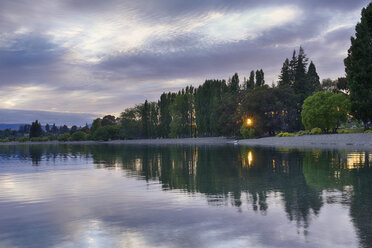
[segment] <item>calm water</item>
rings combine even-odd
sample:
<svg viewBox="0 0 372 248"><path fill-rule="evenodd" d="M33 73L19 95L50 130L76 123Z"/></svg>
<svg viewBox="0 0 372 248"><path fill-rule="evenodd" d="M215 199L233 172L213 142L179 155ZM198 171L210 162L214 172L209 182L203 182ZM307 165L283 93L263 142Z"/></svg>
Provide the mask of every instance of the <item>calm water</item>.
<svg viewBox="0 0 372 248"><path fill-rule="evenodd" d="M342 247L372 247L372 153L351 151L296 150L225 146L214 147L198 146L112 146L108 145L84 146L6 146L0 147L0 247L153 247Z"/></svg>

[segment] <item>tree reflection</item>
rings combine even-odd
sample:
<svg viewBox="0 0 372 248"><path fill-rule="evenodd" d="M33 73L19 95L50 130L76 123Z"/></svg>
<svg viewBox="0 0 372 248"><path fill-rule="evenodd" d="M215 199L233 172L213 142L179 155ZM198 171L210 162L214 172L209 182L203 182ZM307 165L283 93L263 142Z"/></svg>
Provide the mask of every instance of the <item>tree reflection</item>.
<svg viewBox="0 0 372 248"><path fill-rule="evenodd" d="M215 206L231 205L244 212L246 208L265 214L271 209L267 199L274 197L281 200L288 219L295 222L299 228L304 228L305 235L312 217L316 217L320 212L325 200L327 204L338 203L350 206L350 215L357 229L362 247L368 247L372 242L372 181L372 156L367 152L355 152L335 150L306 150L227 146L128 146L106 145L81 146L73 145L47 146L32 145L34 146L0 147L0 153L1 159L7 159L13 156L31 160L34 165L38 165L42 162L64 160L75 158L92 159L97 168L118 169L125 171L126 175L148 181L155 180L161 183L163 190L180 190L189 194L200 193L206 196L208 204ZM341 197L335 198L324 193L333 191L341 192Z"/></svg>

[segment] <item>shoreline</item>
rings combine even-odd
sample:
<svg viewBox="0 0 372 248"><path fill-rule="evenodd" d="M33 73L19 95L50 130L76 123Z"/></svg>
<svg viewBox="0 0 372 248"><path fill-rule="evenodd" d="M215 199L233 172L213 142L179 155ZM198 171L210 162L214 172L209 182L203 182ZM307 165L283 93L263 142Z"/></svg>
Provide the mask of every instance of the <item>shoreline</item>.
<svg viewBox="0 0 372 248"><path fill-rule="evenodd" d="M372 133L356 133L352 134L332 134L312 135L308 135L289 137L268 137L257 139L252 139L240 140L236 142L240 145L274 147L304 148L325 149L347 149L372 150Z"/></svg>
<svg viewBox="0 0 372 248"><path fill-rule="evenodd" d="M155 139L144 139L122 140L98 141L64 141L66 142L58 141L53 141L33 142L27 141L29 142L8 142L0 143L0 146L4 146L9 145L9 146L22 145L94 145L101 144L124 145L220 145L233 144L234 140L229 138L221 137L207 137L203 138L177 138L171 139L173 138Z"/></svg>
<svg viewBox="0 0 372 248"><path fill-rule="evenodd" d="M0 143L0 146L32 145L96 145L101 144L124 145L225 145L229 144L245 146L283 147L294 148L334 149L355 149L372 150L372 133L358 133L354 134L335 134L313 135L309 135L290 137L269 137L254 139L235 140L224 137L187 138L172 139L168 138L164 139L149 139L127 140L97 141L72 141L62 142L56 141L34 142L14 142Z"/></svg>

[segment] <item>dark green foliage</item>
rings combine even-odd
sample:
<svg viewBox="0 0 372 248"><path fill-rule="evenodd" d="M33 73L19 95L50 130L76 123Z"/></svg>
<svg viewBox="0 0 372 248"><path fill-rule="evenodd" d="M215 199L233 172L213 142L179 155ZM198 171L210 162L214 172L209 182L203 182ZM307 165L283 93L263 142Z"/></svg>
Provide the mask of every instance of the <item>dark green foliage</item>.
<svg viewBox="0 0 372 248"><path fill-rule="evenodd" d="M312 61L307 69L308 60L307 56L304 51L304 50L301 46L297 56L296 50L293 51L292 60L286 59L281 70L278 84L279 88L285 87L289 87L293 89L293 95L290 100L296 99L296 103L293 104L291 108L295 108L296 117L292 118L292 114L290 115L292 123L288 124L288 131L297 131L303 129L302 125L300 113L301 113L301 107L303 103L304 99L311 95L316 91L321 89L318 75L316 71L316 67Z"/></svg>
<svg viewBox="0 0 372 248"><path fill-rule="evenodd" d="M226 91L227 86L225 80L206 80L204 84L200 86L196 91L195 98L195 112L197 131L198 136L213 136L218 135L218 126L219 114L217 110L221 102L223 92Z"/></svg>
<svg viewBox="0 0 372 248"><path fill-rule="evenodd" d="M157 137L157 136L159 132L159 120L158 115L159 117L159 111L158 104L154 102L149 103L146 99L144 104L140 106L141 117L142 138L152 138Z"/></svg>
<svg viewBox="0 0 372 248"><path fill-rule="evenodd" d="M256 73L256 87L259 87L264 85L265 83L264 77L264 73L262 69L261 70L257 70Z"/></svg>
<svg viewBox="0 0 372 248"><path fill-rule="evenodd" d="M317 73L316 68L313 62L311 61L309 66L307 74L307 78L309 85L310 90L311 92L320 91L320 79L318 74Z"/></svg>
<svg viewBox="0 0 372 248"><path fill-rule="evenodd" d="M86 124L82 129L81 127L81 131L82 131L88 134L90 131L88 124Z"/></svg>
<svg viewBox="0 0 372 248"><path fill-rule="evenodd" d="M33 121L32 124L30 128L30 130L29 137L32 138L37 137L41 137L43 133L43 131L41 125L38 121L37 119L34 123Z"/></svg>
<svg viewBox="0 0 372 248"><path fill-rule="evenodd" d="M69 133L65 133L63 134L58 136L58 141L64 142L69 141L70 137L70 134Z"/></svg>
<svg viewBox="0 0 372 248"><path fill-rule="evenodd" d="M120 127L117 125L107 125L109 126L104 126L98 129L93 133L92 132L91 137L93 140L104 141L119 139Z"/></svg>
<svg viewBox="0 0 372 248"><path fill-rule="evenodd" d="M230 90L229 83L227 86L227 91L222 83L220 90L221 98L217 101L217 105L215 114L215 119L219 121L217 123L217 128L219 135L228 136L239 136L240 132L239 132L241 124L242 118L239 112L241 110L238 107L241 99L241 95L242 95L244 91L240 91L236 92Z"/></svg>
<svg viewBox="0 0 372 248"><path fill-rule="evenodd" d="M291 125L296 114L291 106L296 102L293 98L293 90L289 87L285 87L271 88L266 85L266 86L256 88L250 92L242 99L242 103L240 107L242 115L245 119L249 117L253 119L253 127L255 130L256 135L261 135L265 133L268 133L272 135L281 130L290 130L294 128Z"/></svg>
<svg viewBox="0 0 372 248"><path fill-rule="evenodd" d="M121 125L120 136L125 139L127 139L140 138L141 136L142 130L140 118L141 118L141 111L140 106L135 106L137 107L125 109L125 111L121 113Z"/></svg>
<svg viewBox="0 0 372 248"><path fill-rule="evenodd" d="M76 125L73 125L70 130L70 134L72 134L76 132L77 132L78 129Z"/></svg>
<svg viewBox="0 0 372 248"><path fill-rule="evenodd" d="M345 77L341 77L337 79L337 84L336 84L338 91L338 92L347 94L347 95L349 94L349 90L347 84L347 79Z"/></svg>
<svg viewBox="0 0 372 248"><path fill-rule="evenodd" d="M367 128L367 123L372 121L372 43L372 2L367 7L362 10L360 23L357 24L355 30L356 31L355 36L351 38L351 46L348 51L348 57L344 60L347 77L347 83L350 91L351 109L353 115L359 120L363 121Z"/></svg>
<svg viewBox="0 0 372 248"><path fill-rule="evenodd" d="M240 98L239 94L233 94L229 92L223 93L223 95L220 103L217 108L218 118L218 130L220 135L227 136L238 136L242 120L242 118L239 112L238 105L239 107Z"/></svg>
<svg viewBox="0 0 372 248"><path fill-rule="evenodd" d="M57 134L59 130L57 126L54 124L56 123L54 123L51 129L51 133L54 135L56 135Z"/></svg>
<svg viewBox="0 0 372 248"><path fill-rule="evenodd" d="M117 123L116 125L116 120L115 116L109 115L107 115L102 118L103 119L99 118L95 119L92 124L90 131L90 135L89 138L95 140L101 140L105 141L110 140L119 139L120 137L119 133L120 127Z"/></svg>
<svg viewBox="0 0 372 248"><path fill-rule="evenodd" d="M78 132L74 132L71 136L70 139L73 141L83 141L87 139L87 134L85 132L81 131L76 131Z"/></svg>
<svg viewBox="0 0 372 248"><path fill-rule="evenodd" d="M306 71L308 59L302 47L300 47L298 56L297 57L297 61L295 71L295 75L294 79L293 88L295 92L295 94L299 96L299 101L301 105L306 97L312 94L312 87L309 82L307 76Z"/></svg>
<svg viewBox="0 0 372 248"><path fill-rule="evenodd" d="M102 119L100 118L98 118L94 120L90 129L90 132L93 133L98 129L101 127L102 127Z"/></svg>
<svg viewBox="0 0 372 248"><path fill-rule="evenodd" d="M141 113L142 127L142 137L145 138L149 138L150 128L150 110L149 105L147 99L142 107Z"/></svg>
<svg viewBox="0 0 372 248"><path fill-rule="evenodd" d="M310 130L314 128L319 128L325 133L332 132L336 132L338 127L342 122L346 121L347 115L349 111L350 103L346 96L342 94L337 94L327 91L329 92L318 92L313 95L309 97L304 101L302 113L302 121L306 129Z"/></svg>
<svg viewBox="0 0 372 248"><path fill-rule="evenodd" d="M170 111L172 119L170 126L170 137L176 138L177 137L193 137L195 133L194 122L193 118L194 114L194 95L189 92L193 91L186 90L188 91L182 91L182 93L177 95L173 103L170 107Z"/></svg>
<svg viewBox="0 0 372 248"><path fill-rule="evenodd" d="M255 72L252 70L250 73L249 80L247 82L246 89L248 90L252 90L255 86Z"/></svg>
<svg viewBox="0 0 372 248"><path fill-rule="evenodd" d="M279 77L279 81L278 84L280 87L285 86L292 86L291 77L290 64L288 58L287 58L283 64L281 71L281 73Z"/></svg>
<svg viewBox="0 0 372 248"><path fill-rule="evenodd" d="M239 81L240 83L239 77L237 73L235 73L231 79L230 79L228 84L228 88L231 93L235 93L239 92L240 88L239 85Z"/></svg>
<svg viewBox="0 0 372 248"><path fill-rule="evenodd" d="M255 137L255 131L254 129L249 127L245 124L243 122L243 124L240 129L240 132L243 138L246 139L251 139Z"/></svg>
<svg viewBox="0 0 372 248"><path fill-rule="evenodd" d="M116 120L115 116L109 115L107 115L103 117L101 123L102 126L114 125L116 124Z"/></svg>
<svg viewBox="0 0 372 248"><path fill-rule="evenodd" d="M158 133L159 131L159 136L164 138L169 136L170 130L170 125L172 118L171 120L170 106L174 101L176 94L174 93L168 92L170 93L163 93L160 98L158 102L158 106L160 115L159 126Z"/></svg>
<svg viewBox="0 0 372 248"><path fill-rule="evenodd" d="M70 131L68 127L66 126L68 125L64 125L60 127L59 130L60 134L62 134L66 133Z"/></svg>

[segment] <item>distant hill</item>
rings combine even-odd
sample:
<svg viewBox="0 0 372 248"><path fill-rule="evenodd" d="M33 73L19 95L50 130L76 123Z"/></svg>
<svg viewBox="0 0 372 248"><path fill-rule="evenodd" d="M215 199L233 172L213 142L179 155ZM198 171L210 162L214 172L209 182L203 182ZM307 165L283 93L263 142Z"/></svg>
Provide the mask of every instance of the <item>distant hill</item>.
<svg viewBox="0 0 372 248"><path fill-rule="evenodd" d="M14 130L18 130L20 126L25 125L26 124L1 124L0 122L0 130L10 129Z"/></svg>

